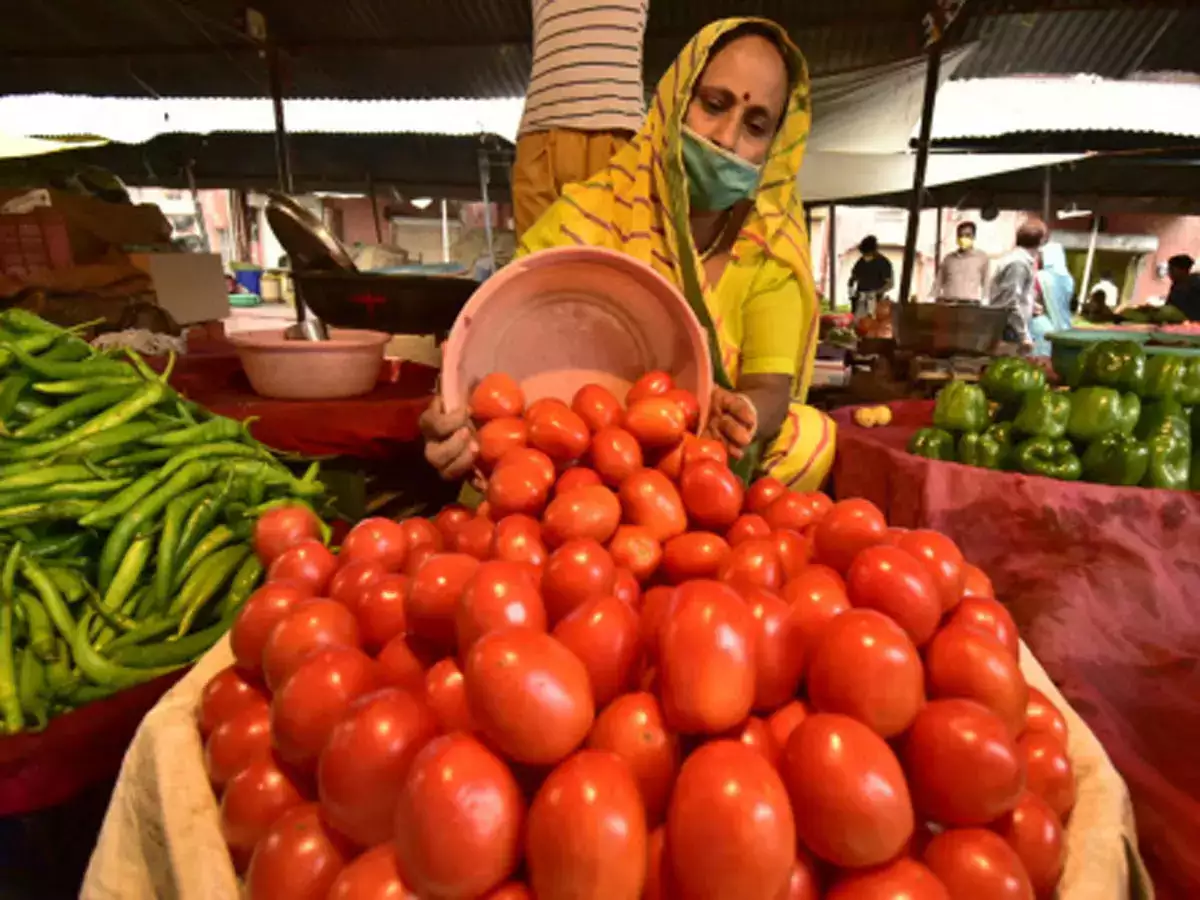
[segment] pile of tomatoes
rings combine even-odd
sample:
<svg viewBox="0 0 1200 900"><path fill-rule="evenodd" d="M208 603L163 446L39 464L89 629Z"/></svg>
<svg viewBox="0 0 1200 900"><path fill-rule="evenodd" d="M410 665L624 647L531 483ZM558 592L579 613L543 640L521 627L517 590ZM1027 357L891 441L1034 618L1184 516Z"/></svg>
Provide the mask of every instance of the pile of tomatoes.
<svg viewBox="0 0 1200 900"><path fill-rule="evenodd" d="M543 399L528 407L512 379L489 375L471 397L488 494L480 509L446 508L433 519L365 520L351 530L336 556L317 539L317 524L303 508L273 509L258 524L255 549L269 566L269 582L249 599L230 633L235 664L207 684L198 709L208 775L220 800L220 827L251 900L424 898L722 900L1028 898L1052 896L1063 865L1063 825L1076 797L1063 716L1019 671L1017 629L984 576L939 532L890 528L872 503L791 491L770 477L745 488L729 470L723 444L693 436L699 406L654 372L634 385L626 407L601 386L584 387L571 404Z"/></svg>

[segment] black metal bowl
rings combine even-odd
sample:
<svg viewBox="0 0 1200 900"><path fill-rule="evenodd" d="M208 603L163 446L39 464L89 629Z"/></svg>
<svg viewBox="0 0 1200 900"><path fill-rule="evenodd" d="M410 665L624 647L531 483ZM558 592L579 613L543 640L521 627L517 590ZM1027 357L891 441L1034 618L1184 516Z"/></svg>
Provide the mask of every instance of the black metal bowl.
<svg viewBox="0 0 1200 900"><path fill-rule="evenodd" d="M397 275L348 272L298 272L293 275L298 296L316 316L328 325L349 328L369 329L397 334L442 335L448 333L460 311L479 284L473 279L455 276Z"/></svg>

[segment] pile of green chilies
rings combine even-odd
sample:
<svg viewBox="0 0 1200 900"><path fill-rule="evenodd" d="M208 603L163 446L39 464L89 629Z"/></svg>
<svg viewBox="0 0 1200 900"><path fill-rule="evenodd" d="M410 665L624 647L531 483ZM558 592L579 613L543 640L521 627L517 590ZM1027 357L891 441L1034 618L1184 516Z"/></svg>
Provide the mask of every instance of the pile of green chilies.
<svg viewBox="0 0 1200 900"><path fill-rule="evenodd" d="M176 393L161 376L132 350L103 355L77 336L21 309L8 309L0 314L0 735L42 729L52 717L190 664L216 642L262 577L262 568L251 546L252 525L263 510L283 503L313 503L324 493L314 466L298 479L263 446L251 438L245 424L212 415Z"/></svg>

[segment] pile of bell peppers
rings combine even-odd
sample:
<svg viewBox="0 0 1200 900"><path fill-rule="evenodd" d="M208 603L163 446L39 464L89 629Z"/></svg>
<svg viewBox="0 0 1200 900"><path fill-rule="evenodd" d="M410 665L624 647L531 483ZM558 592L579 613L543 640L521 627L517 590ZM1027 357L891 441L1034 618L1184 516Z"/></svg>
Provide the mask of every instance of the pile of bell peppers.
<svg viewBox="0 0 1200 900"><path fill-rule="evenodd" d="M997 359L985 370L978 384L955 380L938 392L931 426L915 432L908 449L918 456L992 469L1123 486L1140 486L1177 490L1200 490L1200 411L1200 357L1148 355L1139 343L1105 340L1084 350L1068 380L1070 388L1057 389L1049 385L1043 370L1016 356Z"/></svg>

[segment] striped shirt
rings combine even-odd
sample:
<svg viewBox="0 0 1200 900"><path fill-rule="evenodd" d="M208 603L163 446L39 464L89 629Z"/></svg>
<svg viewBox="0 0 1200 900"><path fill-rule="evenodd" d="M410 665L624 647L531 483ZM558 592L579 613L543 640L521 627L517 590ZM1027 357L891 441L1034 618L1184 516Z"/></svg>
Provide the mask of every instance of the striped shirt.
<svg viewBox="0 0 1200 900"><path fill-rule="evenodd" d="M590 131L638 131L644 118L644 92L642 80L642 54L649 0L533 0L533 65L519 134L562 128Z"/></svg>

